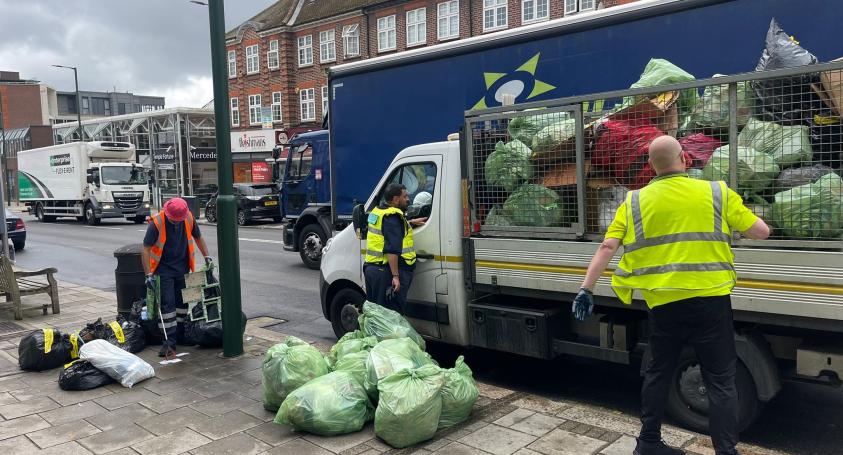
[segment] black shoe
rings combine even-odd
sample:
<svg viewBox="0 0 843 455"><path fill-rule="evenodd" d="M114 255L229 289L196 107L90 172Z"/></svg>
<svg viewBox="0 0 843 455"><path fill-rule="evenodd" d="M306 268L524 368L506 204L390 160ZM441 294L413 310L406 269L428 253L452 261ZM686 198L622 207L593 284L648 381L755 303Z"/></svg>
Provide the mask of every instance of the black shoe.
<svg viewBox="0 0 843 455"><path fill-rule="evenodd" d="M158 356L170 360L176 358L176 351L174 347L168 344L164 344L159 351Z"/></svg>
<svg viewBox="0 0 843 455"><path fill-rule="evenodd" d="M638 439L636 447L634 450L633 455L684 455L685 453L683 450L674 448L667 445L662 441L655 443L648 442Z"/></svg>

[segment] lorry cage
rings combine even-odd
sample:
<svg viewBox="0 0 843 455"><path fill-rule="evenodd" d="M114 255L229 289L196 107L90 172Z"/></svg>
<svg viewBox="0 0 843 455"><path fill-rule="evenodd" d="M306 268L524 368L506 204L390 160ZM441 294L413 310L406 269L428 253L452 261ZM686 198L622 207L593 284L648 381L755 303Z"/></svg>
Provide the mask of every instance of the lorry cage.
<svg viewBox="0 0 843 455"><path fill-rule="evenodd" d="M745 204L774 229L771 238L761 241L734 238L733 245L840 250L843 245L843 126L843 61L810 66L727 76L654 87L623 90L466 112L464 132L465 174L469 188L470 228L473 236L600 240L629 191L644 187L654 175L647 162L648 144L656 137L667 134L676 137L683 146L690 177L710 181L723 180L743 198Z"/></svg>

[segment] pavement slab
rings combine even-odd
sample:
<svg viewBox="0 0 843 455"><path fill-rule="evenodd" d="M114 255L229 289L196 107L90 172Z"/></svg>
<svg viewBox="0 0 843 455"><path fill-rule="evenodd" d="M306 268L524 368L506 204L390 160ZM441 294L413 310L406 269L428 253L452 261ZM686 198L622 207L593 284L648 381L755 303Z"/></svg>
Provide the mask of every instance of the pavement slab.
<svg viewBox="0 0 843 455"><path fill-rule="evenodd" d="M239 433L215 441L200 447L191 451L192 455L256 455L272 448L272 446L261 441L244 433Z"/></svg>
<svg viewBox="0 0 843 455"><path fill-rule="evenodd" d="M636 438L627 435L623 435L613 443L601 450L600 455L628 455L632 453L636 445Z"/></svg>
<svg viewBox="0 0 843 455"><path fill-rule="evenodd" d="M94 400L99 405L111 411L134 404L147 400L153 400L159 398L160 396L142 388L132 388L118 393L114 393Z"/></svg>
<svg viewBox="0 0 843 455"><path fill-rule="evenodd" d="M238 410L221 415L217 417L207 418L194 423L189 423L188 427L213 440L221 439L236 433L239 433L262 424L263 421Z"/></svg>
<svg viewBox="0 0 843 455"><path fill-rule="evenodd" d="M67 406L38 414L52 425L60 425L66 423L100 415L108 412L107 410L93 401L87 401Z"/></svg>
<svg viewBox="0 0 843 455"><path fill-rule="evenodd" d="M108 453L137 444L154 437L154 435L133 423L117 422L116 428L99 433L79 440L78 442L87 449L97 455Z"/></svg>
<svg viewBox="0 0 843 455"><path fill-rule="evenodd" d="M458 442L497 455L509 455L526 446L536 440L536 437L507 428L491 424L461 438Z"/></svg>
<svg viewBox="0 0 843 455"><path fill-rule="evenodd" d="M330 437L311 435L310 434L303 436L304 439L318 446L335 453L339 453L364 443L374 438L374 425L370 422L359 432L343 435Z"/></svg>
<svg viewBox="0 0 843 455"><path fill-rule="evenodd" d="M138 404L132 404L114 411L107 412L86 418L87 421L104 431L115 429L125 425L130 424L149 417L156 415L156 413Z"/></svg>
<svg viewBox="0 0 843 455"><path fill-rule="evenodd" d="M583 455L596 453L607 444L606 442L560 429L556 429L527 447L544 455Z"/></svg>
<svg viewBox="0 0 843 455"><path fill-rule="evenodd" d="M132 444L133 449L143 455L177 455L198 448L212 441L188 428L183 428L173 432L152 438L146 440L140 443Z"/></svg>
<svg viewBox="0 0 843 455"><path fill-rule="evenodd" d="M82 420L77 422L71 422L56 426L53 426L31 433L26 434L28 438L42 449L63 444L102 432L98 428Z"/></svg>
<svg viewBox="0 0 843 455"><path fill-rule="evenodd" d="M228 392L212 399L207 399L191 405L192 408L211 417L215 417L252 404L256 401L233 392Z"/></svg>
<svg viewBox="0 0 843 455"><path fill-rule="evenodd" d="M267 455L334 455L334 453L311 443L303 439L295 439L278 446L264 453Z"/></svg>
<svg viewBox="0 0 843 455"><path fill-rule="evenodd" d="M155 396L141 401L140 404L157 413L164 413L172 410L202 402L206 398L185 389L184 390L163 396Z"/></svg>
<svg viewBox="0 0 843 455"><path fill-rule="evenodd" d="M43 397L0 406L0 416L7 420L10 420L55 409L60 407L58 403L47 397Z"/></svg>
<svg viewBox="0 0 843 455"><path fill-rule="evenodd" d="M199 424L210 419L210 418L188 407L183 407L158 415L152 415L137 421L136 424L157 436L172 432L176 429L186 427L190 424Z"/></svg>
<svg viewBox="0 0 843 455"><path fill-rule="evenodd" d="M302 434L295 432L289 425L279 425L270 421L246 430L246 433L272 446L276 446L300 437Z"/></svg>

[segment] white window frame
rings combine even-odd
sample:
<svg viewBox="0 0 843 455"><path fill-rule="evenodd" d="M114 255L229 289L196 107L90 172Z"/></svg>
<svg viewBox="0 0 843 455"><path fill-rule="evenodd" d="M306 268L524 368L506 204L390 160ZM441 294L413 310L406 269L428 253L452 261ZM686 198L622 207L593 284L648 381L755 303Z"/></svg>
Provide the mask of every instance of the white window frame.
<svg viewBox="0 0 843 455"><path fill-rule="evenodd" d="M382 52L395 50L397 47L396 15L389 15L377 19L378 52Z"/></svg>
<svg viewBox="0 0 843 455"><path fill-rule="evenodd" d="M261 116L262 115L261 108L261 94L248 95L249 111L249 121L250 125L261 125Z"/></svg>
<svg viewBox="0 0 843 455"><path fill-rule="evenodd" d="M233 96L230 100L230 105L231 127L239 127L240 125L239 98Z"/></svg>
<svg viewBox="0 0 843 455"><path fill-rule="evenodd" d="M582 12L595 10L597 5L597 0L564 0L564 15L574 14L578 12Z"/></svg>
<svg viewBox="0 0 843 455"><path fill-rule="evenodd" d="M344 55L347 57L356 57L360 55L359 23L343 26L342 32ZM354 53L349 51L354 48Z"/></svg>
<svg viewBox="0 0 843 455"><path fill-rule="evenodd" d="M336 34L334 29L319 32L320 50L320 63L331 62L336 61Z"/></svg>
<svg viewBox="0 0 843 455"><path fill-rule="evenodd" d="M322 113L321 111L323 118L326 113L328 109L329 103L329 97L328 86L322 86L321 89Z"/></svg>
<svg viewBox="0 0 843 455"><path fill-rule="evenodd" d="M273 70L280 68L279 49L279 44L278 40L273 40L269 42L269 50L267 53L267 65L268 69Z"/></svg>
<svg viewBox="0 0 843 455"><path fill-rule="evenodd" d="M581 12L595 10L596 8L597 0L579 0L579 11Z"/></svg>
<svg viewBox="0 0 843 455"><path fill-rule="evenodd" d="M440 41L459 38L460 31L459 16L459 0L451 0L437 4L437 36ZM453 22L456 22L456 27L453 27Z"/></svg>
<svg viewBox="0 0 843 455"><path fill-rule="evenodd" d="M297 38L298 60L298 66L301 67L312 65L313 63L312 35L305 35Z"/></svg>
<svg viewBox="0 0 843 455"><path fill-rule="evenodd" d="M307 121L316 121L315 102L315 88L310 88L308 89L301 89L299 93L300 105L300 119L302 122Z"/></svg>
<svg viewBox="0 0 843 455"><path fill-rule="evenodd" d="M483 32L503 29L508 27L508 0L483 0ZM490 27L487 22L487 17L488 13L492 14L493 23ZM501 14L502 9L504 20L502 24L498 22L499 17Z"/></svg>
<svg viewBox="0 0 843 455"><path fill-rule="evenodd" d="M426 7L423 7L412 10L406 12L406 47L412 47L425 45L427 41L427 35L426 31L427 25L427 14Z"/></svg>
<svg viewBox="0 0 843 455"><path fill-rule="evenodd" d="M228 64L228 75L229 79L236 78L237 76L236 50L229 50L227 54Z"/></svg>
<svg viewBox="0 0 843 455"><path fill-rule="evenodd" d="M521 4L522 8L522 22L523 24L545 21L549 19L550 0L522 0ZM544 7L544 14L540 16L539 13L539 6L541 3ZM527 16L529 6L531 13L531 17Z"/></svg>
<svg viewBox="0 0 843 455"><path fill-rule="evenodd" d="M246 47L246 75L256 74L260 72L259 53L259 44L254 45Z"/></svg>
<svg viewBox="0 0 843 455"><path fill-rule="evenodd" d="M563 0L564 4L564 15L574 14L574 13L578 12L578 6L579 0Z"/></svg>
<svg viewBox="0 0 843 455"><path fill-rule="evenodd" d="M282 105L282 92L272 92L271 97L272 121L275 122L283 122Z"/></svg>

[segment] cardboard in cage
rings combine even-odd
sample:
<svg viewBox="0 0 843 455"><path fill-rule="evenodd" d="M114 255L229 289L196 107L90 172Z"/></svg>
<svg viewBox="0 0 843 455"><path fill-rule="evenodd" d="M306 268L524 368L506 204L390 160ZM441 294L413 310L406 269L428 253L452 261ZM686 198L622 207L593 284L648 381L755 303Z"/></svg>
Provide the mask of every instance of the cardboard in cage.
<svg viewBox="0 0 843 455"><path fill-rule="evenodd" d="M607 116L609 120L623 121L633 124L640 124L645 121L651 124L666 134L676 137L679 125L678 107L679 91L672 91L662 93L654 97L638 99L635 103Z"/></svg>
<svg viewBox="0 0 843 455"><path fill-rule="evenodd" d="M823 100L828 107L834 110L837 115L843 115L843 70L835 70L831 71L820 72L821 84L812 84L812 88ZM843 58L838 58L832 62L842 62Z"/></svg>

